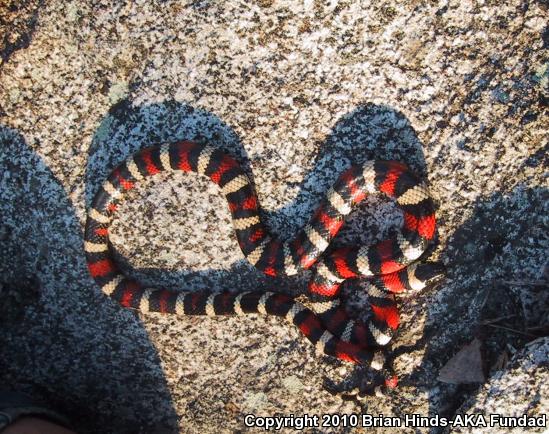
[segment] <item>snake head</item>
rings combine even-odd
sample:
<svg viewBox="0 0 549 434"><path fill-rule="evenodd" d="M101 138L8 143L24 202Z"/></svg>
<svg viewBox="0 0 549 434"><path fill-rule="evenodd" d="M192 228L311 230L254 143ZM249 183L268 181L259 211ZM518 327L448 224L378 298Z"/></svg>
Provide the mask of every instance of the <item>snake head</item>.
<svg viewBox="0 0 549 434"><path fill-rule="evenodd" d="M446 274L446 269L445 265L441 262L428 262L426 263L421 263L416 266L415 272L415 276L420 280L426 285L428 285L438 280Z"/></svg>

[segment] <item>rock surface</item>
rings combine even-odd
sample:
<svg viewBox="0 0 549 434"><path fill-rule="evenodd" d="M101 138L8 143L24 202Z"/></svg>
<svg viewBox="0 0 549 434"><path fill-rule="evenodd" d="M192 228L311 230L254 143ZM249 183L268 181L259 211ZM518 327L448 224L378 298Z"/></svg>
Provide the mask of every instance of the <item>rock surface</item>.
<svg viewBox="0 0 549 434"><path fill-rule="evenodd" d="M70 415L83 432L143 433L244 431L244 415L362 413L402 416L413 413L450 416L470 399L485 406L483 388L438 383L438 372L460 348L475 338L481 339L489 384L503 353L547 333L546 310L535 304L546 292L549 213L547 124L548 82L546 3L539 1L458 1L407 2L296 1L88 2L21 2L21 10L2 10L0 18L15 13L21 20L1 22L3 63L0 67L0 234L2 243L0 309L0 384L46 399L51 406ZM326 190L346 166L373 158L404 160L427 180L438 203L438 246L428 254L447 263L449 275L437 288L401 298L402 320L395 363L402 384L391 396L358 402L341 400L325 391L325 376L351 387L361 384L366 372L318 355L298 332L276 318L203 319L140 315L119 308L103 296L87 273L83 252L82 232L87 205L108 171L130 154L150 144L183 138L208 140L236 155L254 179L266 222L275 234L288 238L305 223ZM125 265L144 280L190 290L201 288L272 288L297 294L303 291L307 276L290 281L267 280L245 262L232 235L228 210L215 186L194 175L164 176L137 187L120 210L115 245ZM392 204L373 198L353 218L338 242L379 240L402 219ZM353 306L365 303L359 287L345 287ZM536 370L536 381L547 381L547 370ZM519 398L527 409L532 395L524 393ZM318 432L338 432L342 429L319 428Z"/></svg>
<svg viewBox="0 0 549 434"><path fill-rule="evenodd" d="M461 412L469 414L483 414L488 422L493 418L495 426L489 431L496 433L509 433L513 418L518 418L526 416L532 419L536 417L540 418L549 414L549 403L547 399L549 395L549 384L546 380L549 374L549 338L545 337L531 342L522 350L515 354L506 370L496 373L482 389L462 406ZM482 432L482 430L469 427L455 430L454 432ZM543 428L533 426L530 431L547 432Z"/></svg>

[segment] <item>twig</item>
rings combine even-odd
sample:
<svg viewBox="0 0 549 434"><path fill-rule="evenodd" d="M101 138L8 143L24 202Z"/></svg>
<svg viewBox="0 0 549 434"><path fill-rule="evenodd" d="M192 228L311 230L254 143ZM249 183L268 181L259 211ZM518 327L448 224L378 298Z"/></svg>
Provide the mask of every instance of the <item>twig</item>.
<svg viewBox="0 0 549 434"><path fill-rule="evenodd" d="M498 283L501 283L509 285L531 286L540 286L549 285L549 282L541 280L526 281L508 280L499 280Z"/></svg>
<svg viewBox="0 0 549 434"><path fill-rule="evenodd" d="M549 328L549 324L544 324L546 325L541 325L529 327L527 327L527 330L542 330L546 328Z"/></svg>
<svg viewBox="0 0 549 434"><path fill-rule="evenodd" d="M479 311L482 311L487 302L488 299L493 289L495 289L495 281L493 281L491 286L490 287L489 285L485 291L484 298L481 303L479 309Z"/></svg>
<svg viewBox="0 0 549 434"><path fill-rule="evenodd" d="M509 319L517 316L514 313L513 315L509 315L496 318L492 319L488 319L480 323L483 325L488 325L493 323L498 322L505 319Z"/></svg>
<svg viewBox="0 0 549 434"><path fill-rule="evenodd" d="M530 333L524 332L507 327L494 324L487 324L488 326L496 328L502 329L515 333L533 337L534 337L538 336Z"/></svg>

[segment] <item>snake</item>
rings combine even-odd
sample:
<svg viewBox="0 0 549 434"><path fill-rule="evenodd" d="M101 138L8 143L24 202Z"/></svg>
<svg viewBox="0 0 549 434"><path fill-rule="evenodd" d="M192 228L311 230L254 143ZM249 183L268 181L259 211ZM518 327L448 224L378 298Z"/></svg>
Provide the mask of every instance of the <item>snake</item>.
<svg viewBox="0 0 549 434"><path fill-rule="evenodd" d="M250 179L237 159L219 147L189 139L147 147L130 156L110 173L93 198L87 214L84 237L84 249L90 274L104 293L124 307L140 311L182 315L227 315L266 314L284 318L293 325L314 345L317 352L379 371L384 369L387 354L382 350L392 338L399 324L399 316L394 293L421 290L443 274L444 266L437 262L419 263L419 259L434 240L436 228L435 207L427 185L404 164L398 161L372 160L353 165L343 172L327 191L307 224L290 239L284 240L270 233L262 218L258 197ZM146 286L124 273L115 260L114 249L109 239L110 226L126 193L146 178L168 171L192 172L207 177L218 186L227 201L237 242L244 256L251 265L270 277L293 276L308 270L313 271L307 288L314 301L304 304L288 294L257 290L237 293L205 290L189 292L168 288ZM330 244L343 225L347 216L368 196L381 194L390 198L403 213L403 224L384 240L372 244L331 248ZM370 319L364 322L355 319L347 312L340 288L347 279L368 278L365 285L371 310ZM394 387L396 380L394 376L385 379L385 386Z"/></svg>

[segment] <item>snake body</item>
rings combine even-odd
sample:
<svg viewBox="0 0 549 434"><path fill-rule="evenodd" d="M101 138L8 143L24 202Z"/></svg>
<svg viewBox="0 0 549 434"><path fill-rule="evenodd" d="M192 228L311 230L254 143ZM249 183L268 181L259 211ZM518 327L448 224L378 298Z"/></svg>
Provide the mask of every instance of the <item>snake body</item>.
<svg viewBox="0 0 549 434"><path fill-rule="evenodd" d="M421 289L442 272L442 265L435 263L417 264L417 260L433 240L435 233L434 206L427 187L401 162L376 160L353 166L341 174L333 186L328 191L307 225L290 240L283 241L270 234L260 217L258 198L248 177L236 159L222 150L209 145L188 141L182 141L143 149L113 170L93 199L86 223L84 247L90 273L104 293L125 307L147 312L151 311L184 315L239 315L253 313L277 315L296 325L319 351L346 361L382 369L384 362L382 353L373 350L387 344L398 326L399 316L393 293ZM314 273L308 289L319 301L311 304L311 309L286 294L256 291L237 294L208 292L188 293L159 288L147 288L121 272L114 259L109 239L109 228L124 194L139 182L163 171L194 172L208 177L219 186L228 203L238 244L247 260L259 270L270 276L291 276L312 268ZM384 194L393 199L403 212L404 224L394 235L374 245L345 247L324 254L354 207L370 194ZM367 288L372 314L372 319L365 323L350 319L339 296L339 289L343 280L370 276Z"/></svg>

